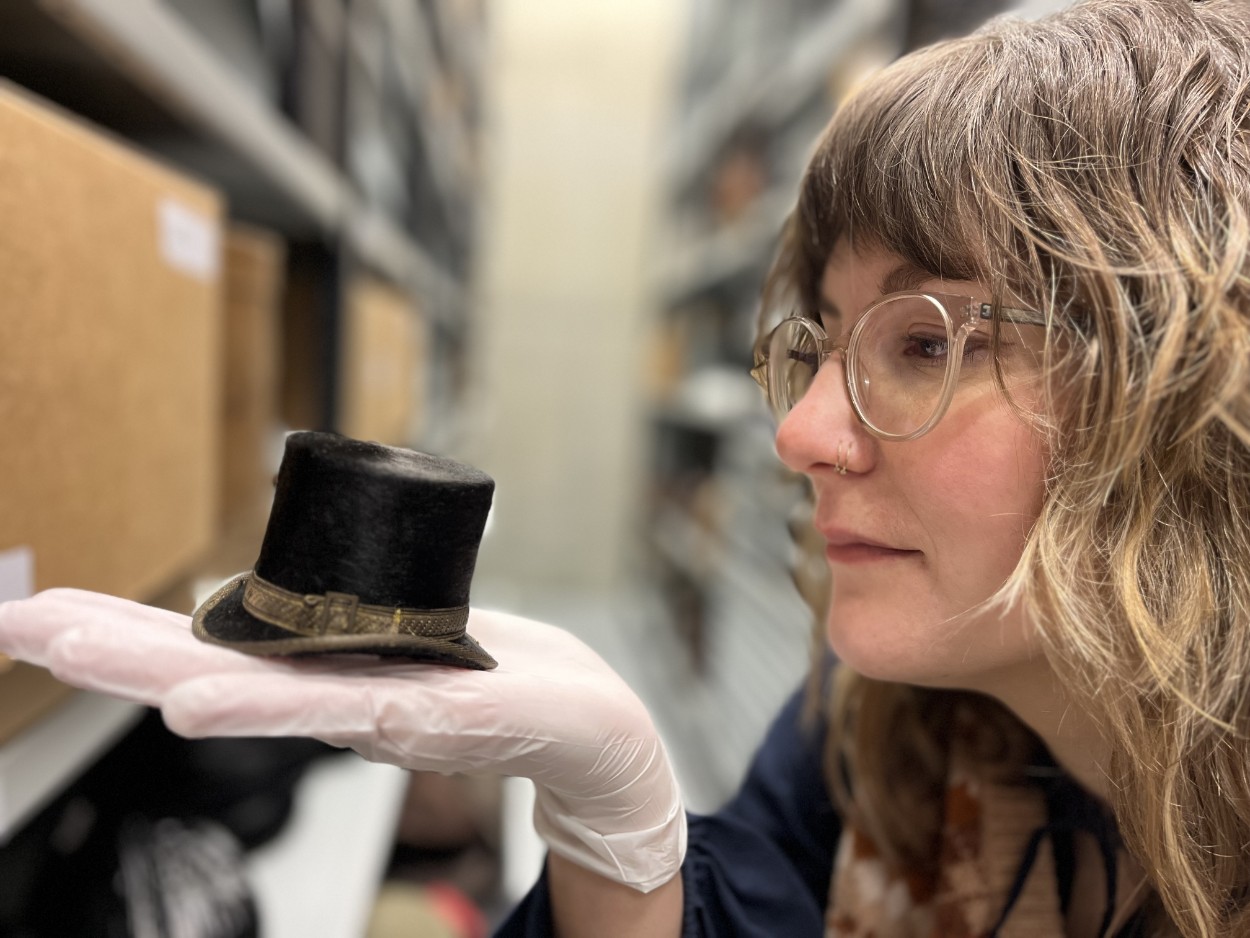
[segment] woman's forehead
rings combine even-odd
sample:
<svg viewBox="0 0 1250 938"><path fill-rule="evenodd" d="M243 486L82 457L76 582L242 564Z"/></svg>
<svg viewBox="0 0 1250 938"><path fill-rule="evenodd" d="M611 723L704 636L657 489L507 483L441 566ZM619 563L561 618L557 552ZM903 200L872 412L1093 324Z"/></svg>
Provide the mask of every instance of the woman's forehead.
<svg viewBox="0 0 1250 938"><path fill-rule="evenodd" d="M974 281L943 279L892 250L875 244L852 244L845 236L836 242L825 265L820 286L820 303L822 311L838 314L847 306L856 308L882 295L913 290L928 290L979 295L985 292L984 286Z"/></svg>

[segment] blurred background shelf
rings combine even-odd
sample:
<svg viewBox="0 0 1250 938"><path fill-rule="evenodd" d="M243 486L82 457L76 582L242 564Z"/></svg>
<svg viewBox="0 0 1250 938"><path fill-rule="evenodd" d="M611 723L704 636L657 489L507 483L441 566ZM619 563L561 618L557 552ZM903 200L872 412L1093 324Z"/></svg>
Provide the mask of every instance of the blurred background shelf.
<svg viewBox="0 0 1250 938"><path fill-rule="evenodd" d="M666 253L658 274L660 292L667 304L674 305L690 300L706 290L751 270L774 250L782 224L794 201L793 192L787 187L762 195L740 217L722 226L700 229L698 224L675 224L673 251Z"/></svg>
<svg viewBox="0 0 1250 938"><path fill-rule="evenodd" d="M0 747L0 846L9 840L14 832L123 735L141 716L142 708L132 703L87 692L76 692L40 720Z"/></svg>
<svg viewBox="0 0 1250 938"><path fill-rule="evenodd" d="M731 53L723 45L701 39L701 48L712 49L731 62L717 79L707 81L707 87L692 94L684 109L679 132L674 134L669 173L670 191L679 194L705 181L705 173L737 131L747 125L764 134L775 133L792 119L796 111L815 96L827 96L830 70L851 49L897 24L897 4L878 0L847 0L825 5L800 2L781 3L757 15L766 20L757 31L741 39ZM751 15L732 3L706 3L700 21L709 30Z"/></svg>

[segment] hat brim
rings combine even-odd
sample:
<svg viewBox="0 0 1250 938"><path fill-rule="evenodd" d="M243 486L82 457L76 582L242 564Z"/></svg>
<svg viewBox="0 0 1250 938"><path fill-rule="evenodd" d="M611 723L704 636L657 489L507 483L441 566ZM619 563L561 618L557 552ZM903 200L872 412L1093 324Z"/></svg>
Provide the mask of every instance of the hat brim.
<svg viewBox="0 0 1250 938"><path fill-rule="evenodd" d="M202 641L256 656L297 656L339 654L361 654L405 658L471 669L488 670L497 667L497 662L468 633L452 641L405 635L368 634L305 636L276 626L252 616L243 606L243 595L250 573L243 573L227 582L202 604L193 614L192 625L195 636Z"/></svg>

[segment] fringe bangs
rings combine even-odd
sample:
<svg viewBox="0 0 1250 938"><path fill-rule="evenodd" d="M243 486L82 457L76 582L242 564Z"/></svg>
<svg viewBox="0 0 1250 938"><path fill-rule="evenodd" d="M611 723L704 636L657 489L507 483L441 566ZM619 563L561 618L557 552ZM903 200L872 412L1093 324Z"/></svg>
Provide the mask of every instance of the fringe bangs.
<svg viewBox="0 0 1250 938"><path fill-rule="evenodd" d="M816 309L823 267L835 243L844 236L854 243L887 247L933 275L957 280L974 279L985 273L984 247L978 231L981 213L967 135L982 102L955 93L981 65L980 42L967 38L924 50L890 66L837 111L826 131L804 177L790 227L790 239L797 250L792 276L794 289L806 310ZM952 53L961 47L971 53L964 58Z"/></svg>

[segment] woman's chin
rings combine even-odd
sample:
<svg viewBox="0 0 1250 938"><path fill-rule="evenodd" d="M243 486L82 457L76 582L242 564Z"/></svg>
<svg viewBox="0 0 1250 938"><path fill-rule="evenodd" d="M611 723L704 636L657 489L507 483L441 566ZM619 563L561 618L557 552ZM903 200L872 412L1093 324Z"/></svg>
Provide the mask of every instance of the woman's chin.
<svg viewBox="0 0 1250 938"><path fill-rule="evenodd" d="M994 637L984 634L989 623L918 622L897 610L844 608L834 604L826 625L826 634L830 648L840 663L869 679L937 688L977 689L982 683L979 677L1011 666L1031 657L1035 650L1027 647L1028 642L1004 642L998 628L994 628Z"/></svg>

